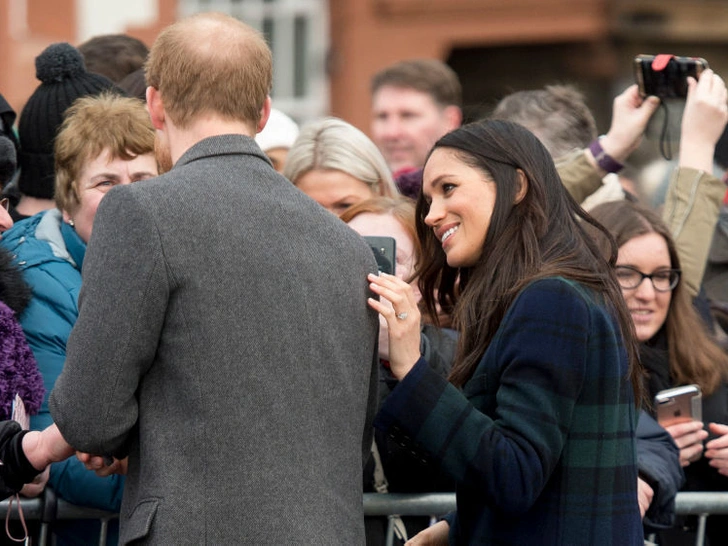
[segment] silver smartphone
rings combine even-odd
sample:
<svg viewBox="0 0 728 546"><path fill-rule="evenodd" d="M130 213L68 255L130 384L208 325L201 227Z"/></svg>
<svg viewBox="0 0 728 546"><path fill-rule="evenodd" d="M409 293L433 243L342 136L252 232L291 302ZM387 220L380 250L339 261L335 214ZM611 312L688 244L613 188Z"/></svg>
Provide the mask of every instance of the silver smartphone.
<svg viewBox="0 0 728 546"><path fill-rule="evenodd" d="M702 421L702 394L699 386L693 384L672 388L658 392L654 398L657 420L662 426L668 426L674 424L695 420L696 421Z"/></svg>

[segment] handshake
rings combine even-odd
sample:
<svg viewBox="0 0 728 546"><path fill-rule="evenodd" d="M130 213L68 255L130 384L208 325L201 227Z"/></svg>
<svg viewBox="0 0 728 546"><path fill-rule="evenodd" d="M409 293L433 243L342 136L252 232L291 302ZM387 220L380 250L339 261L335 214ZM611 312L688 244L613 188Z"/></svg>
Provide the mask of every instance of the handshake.
<svg viewBox="0 0 728 546"><path fill-rule="evenodd" d="M15 420L0 421L0 500L19 492L27 484L31 483L52 463L62 461L76 454L88 469L94 471L100 476L107 476L113 474L126 474L127 459L120 460L106 456L100 456L77 452L66 442L55 424L41 431L25 431Z"/></svg>

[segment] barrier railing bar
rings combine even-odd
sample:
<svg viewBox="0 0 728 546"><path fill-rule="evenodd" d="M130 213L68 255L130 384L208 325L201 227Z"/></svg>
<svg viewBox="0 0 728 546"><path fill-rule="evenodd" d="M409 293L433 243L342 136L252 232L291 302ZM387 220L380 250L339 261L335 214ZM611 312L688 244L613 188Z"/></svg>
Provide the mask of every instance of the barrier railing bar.
<svg viewBox="0 0 728 546"><path fill-rule="evenodd" d="M454 493L403 494L396 493L365 493L363 496L365 516L380 516L395 513L403 516L418 515L442 515L454 510L456 506ZM728 492L679 492L676 497L676 513L683 515L699 515L704 513L719 514L728 514ZM75 505L58 498L55 519L104 519L117 517L115 513ZM43 514L44 502L41 497L32 499L21 499L25 518L39 520ZM0 501L0 516L4 518L7 514L9 501ZM13 509L12 519L17 518L17 511Z"/></svg>
<svg viewBox="0 0 728 546"><path fill-rule="evenodd" d="M716 514L728 514L728 492L679 492L676 497L676 513L682 515L700 515L705 513Z"/></svg>
<svg viewBox="0 0 728 546"><path fill-rule="evenodd" d="M402 516L417 515L443 515L455 509L456 505L454 493L403 494L393 493L382 494L377 493L364 493L364 510L366 516L380 516L395 513ZM705 513L716 514L728 514L728 492L679 492L676 497L676 513L680 515L700 515Z"/></svg>
<svg viewBox="0 0 728 546"><path fill-rule="evenodd" d="M418 516L429 515L441 516L456 509L455 493L404 494L396 493L364 493L363 498L364 516L386 516L394 514L402 516ZM49 490L43 497L21 500L24 515L27 520L39 520L43 522L39 544L47 543L47 529L46 524L56 520L83 519L101 519L100 546L105 546L109 520L117 518L118 514L101 510L78 506L57 498ZM676 497L676 513L680 515L700 515L698 535L704 534L705 520L709 514L728 514L728 492L679 492ZM9 500L0 502L0 518L6 518L9 506ZM17 502L9 518L18 519ZM701 539L697 544L703 544Z"/></svg>
<svg viewBox="0 0 728 546"><path fill-rule="evenodd" d="M403 516L443 515L454 510L456 506L454 493L401 494L397 493L366 493L363 495L364 501L364 510L365 516L384 516L392 514Z"/></svg>

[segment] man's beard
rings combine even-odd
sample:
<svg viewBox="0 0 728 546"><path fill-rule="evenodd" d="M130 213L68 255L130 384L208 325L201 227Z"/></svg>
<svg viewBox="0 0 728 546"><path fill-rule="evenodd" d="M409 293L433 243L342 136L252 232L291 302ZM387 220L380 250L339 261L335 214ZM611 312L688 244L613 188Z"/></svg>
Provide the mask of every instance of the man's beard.
<svg viewBox="0 0 728 546"><path fill-rule="evenodd" d="M173 165L170 149L167 143L164 139L160 138L159 133L155 133L155 157L158 164L159 172L160 175L167 172L172 169Z"/></svg>

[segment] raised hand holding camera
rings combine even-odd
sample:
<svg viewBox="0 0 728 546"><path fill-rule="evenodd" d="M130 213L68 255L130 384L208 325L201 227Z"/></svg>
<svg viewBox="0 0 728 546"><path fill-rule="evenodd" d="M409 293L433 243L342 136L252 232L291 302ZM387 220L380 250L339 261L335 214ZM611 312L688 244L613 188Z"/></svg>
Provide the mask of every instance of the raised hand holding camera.
<svg viewBox="0 0 728 546"><path fill-rule="evenodd" d="M644 98L639 94L638 86L635 84L629 87L614 99L612 121L609 131L599 142L605 153L622 164L633 151L639 147L649 120L657 109L660 103L658 98L654 96Z"/></svg>
<svg viewBox="0 0 728 546"><path fill-rule="evenodd" d="M708 64L705 59L698 57L685 57L667 54L647 55L641 55L635 56L634 65L635 77L642 97L651 96L656 96L662 99L667 98L685 98L688 93L688 78L699 79L702 72L708 69Z"/></svg>
<svg viewBox="0 0 728 546"><path fill-rule="evenodd" d="M688 166L709 172L712 168L712 156L713 148L725 125L723 110L727 98L721 94L725 86L721 78L710 69L706 60L699 57L685 57L663 54L660 55L638 55L634 60L634 72L640 97L654 96L659 98L664 115L660 131L660 150L665 159L672 159L669 114L674 109L668 105L677 103L681 109L684 103L680 134L680 143L681 166ZM690 158L687 163L683 163L683 157L686 153ZM713 128L719 127L718 135L713 135ZM696 82L704 82L696 89ZM706 123L707 127L701 127L702 122ZM686 140L689 148L683 147Z"/></svg>
<svg viewBox="0 0 728 546"><path fill-rule="evenodd" d="M713 159L715 147L728 121L728 92L722 78L710 69L706 69L697 81L691 77L688 78L688 93L681 126L680 153L680 166L685 167L690 167L708 172L712 171Z"/></svg>

